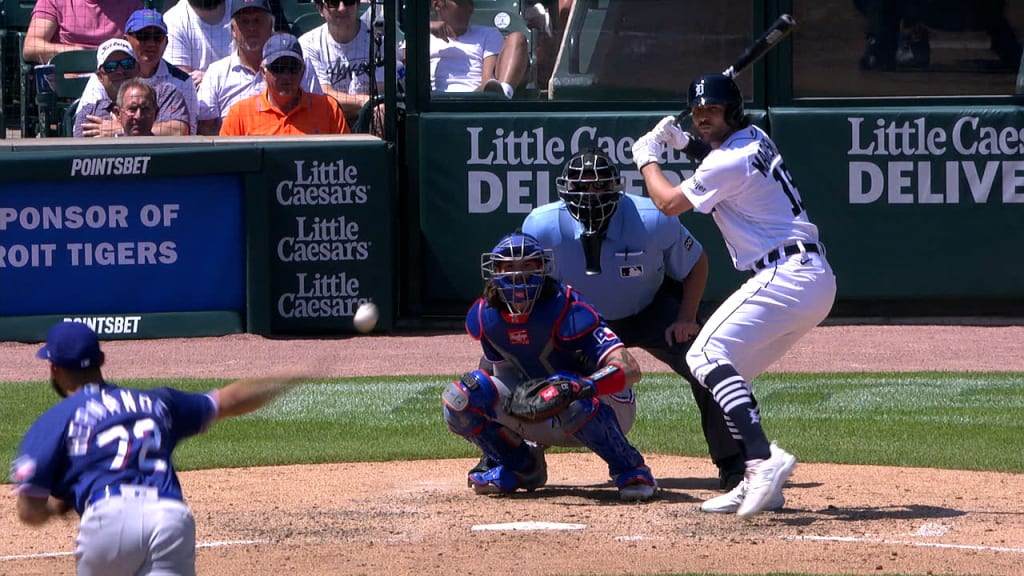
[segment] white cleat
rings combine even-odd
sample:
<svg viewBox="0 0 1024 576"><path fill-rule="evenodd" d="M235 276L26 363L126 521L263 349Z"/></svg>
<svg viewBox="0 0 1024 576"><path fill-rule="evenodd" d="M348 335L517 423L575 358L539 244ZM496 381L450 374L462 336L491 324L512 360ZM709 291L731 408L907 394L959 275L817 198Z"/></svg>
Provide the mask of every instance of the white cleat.
<svg viewBox="0 0 1024 576"><path fill-rule="evenodd" d="M730 514L736 513L747 494L747 484L745 479L731 491L723 495L707 500L701 504L701 511L708 513ZM782 508L785 503L785 498L780 490L769 502L763 510L777 510Z"/></svg>
<svg viewBox="0 0 1024 576"><path fill-rule="evenodd" d="M759 513L767 508L769 503L782 496L782 488L790 476L796 464L796 457L773 444L770 457L764 460L748 462L744 483L747 485L746 494L736 512L741 518L748 518Z"/></svg>

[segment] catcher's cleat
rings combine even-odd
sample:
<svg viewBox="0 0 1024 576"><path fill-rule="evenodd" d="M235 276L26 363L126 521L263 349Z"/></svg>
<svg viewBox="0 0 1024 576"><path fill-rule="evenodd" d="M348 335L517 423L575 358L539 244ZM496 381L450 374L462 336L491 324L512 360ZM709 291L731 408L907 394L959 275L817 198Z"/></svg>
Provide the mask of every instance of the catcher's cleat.
<svg viewBox="0 0 1024 576"><path fill-rule="evenodd" d="M534 459L534 466L532 471L527 473L516 472L503 465L498 465L481 472L470 472L466 481L476 494L489 494L512 493L520 489L531 491L535 490L545 485L547 480L546 462L544 458L543 449L535 446L530 446L530 452Z"/></svg>
<svg viewBox="0 0 1024 576"><path fill-rule="evenodd" d="M745 464L744 459L738 455L728 459L718 464L718 468L719 488L728 491L730 491L740 484L744 477L745 473Z"/></svg>
<svg viewBox="0 0 1024 576"><path fill-rule="evenodd" d="M658 487L656 482L648 466L641 466L633 470L617 475L614 482L619 489L620 500L627 501L644 501L653 497Z"/></svg>
<svg viewBox="0 0 1024 576"><path fill-rule="evenodd" d="M475 473L484 473L498 465L496 462L485 455L482 455L478 463L474 467L469 470L468 475L471 475ZM467 486L471 488L474 486L473 482L467 476Z"/></svg>

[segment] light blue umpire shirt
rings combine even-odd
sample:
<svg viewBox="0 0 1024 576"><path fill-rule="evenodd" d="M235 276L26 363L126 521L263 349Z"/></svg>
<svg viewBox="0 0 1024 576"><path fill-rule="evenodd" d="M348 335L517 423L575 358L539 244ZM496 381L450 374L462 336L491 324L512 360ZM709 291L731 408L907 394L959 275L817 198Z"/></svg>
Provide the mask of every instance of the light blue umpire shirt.
<svg viewBox="0 0 1024 576"><path fill-rule="evenodd" d="M601 248L601 275L585 275L585 258L580 238L584 227L570 215L563 200L537 207L528 214L523 225L523 232L534 236L544 248L551 249L554 255L553 277L578 289L606 319L616 320L637 314L651 302L662 284L665 275L681 282L689 274L703 251L702 245L677 219L663 215L649 198L624 193L607 228Z"/></svg>

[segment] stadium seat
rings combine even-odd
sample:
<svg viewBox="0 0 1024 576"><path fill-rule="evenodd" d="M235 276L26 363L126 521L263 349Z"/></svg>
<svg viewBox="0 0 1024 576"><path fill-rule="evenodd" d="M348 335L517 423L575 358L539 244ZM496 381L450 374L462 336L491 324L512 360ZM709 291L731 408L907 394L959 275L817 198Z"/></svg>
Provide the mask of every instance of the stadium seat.
<svg viewBox="0 0 1024 576"><path fill-rule="evenodd" d="M24 134L30 126L31 107L29 103L32 93L29 89L32 78L32 65L21 61L21 50L36 0L0 0L0 81L3 85L0 89L0 101L3 135L6 135L6 131L8 114L17 110L19 114L19 124Z"/></svg>
<svg viewBox="0 0 1024 576"><path fill-rule="evenodd" d="M36 96L39 109L40 136L46 137L61 132L66 109L82 95L90 76L96 69L96 50L76 50L59 53L50 60L54 68L54 89L52 94ZM57 130L52 133L50 129L50 125L56 125Z"/></svg>
<svg viewBox="0 0 1024 576"><path fill-rule="evenodd" d="M318 12L314 12L301 15L295 20L290 22L290 33L296 37L300 37L307 32L324 24L324 20Z"/></svg>

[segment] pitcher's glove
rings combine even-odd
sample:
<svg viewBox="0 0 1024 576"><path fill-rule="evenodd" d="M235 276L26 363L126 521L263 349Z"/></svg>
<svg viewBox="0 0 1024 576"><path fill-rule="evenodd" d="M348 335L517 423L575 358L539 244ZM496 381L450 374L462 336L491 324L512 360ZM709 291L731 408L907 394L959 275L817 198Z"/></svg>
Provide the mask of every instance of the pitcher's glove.
<svg viewBox="0 0 1024 576"><path fill-rule="evenodd" d="M504 411L509 415L528 422L544 421L561 413L571 402L580 399L593 397L596 393L596 387L590 379L575 374L565 373L558 373L547 378L533 380L521 383L509 396L505 397L503 404Z"/></svg>

